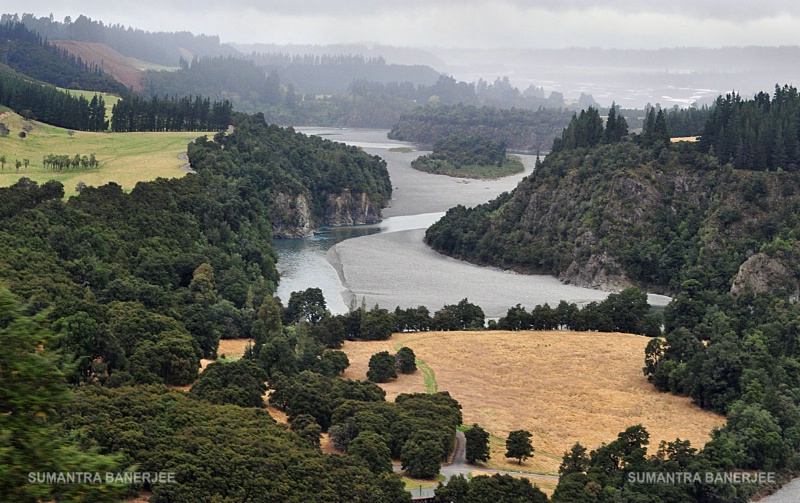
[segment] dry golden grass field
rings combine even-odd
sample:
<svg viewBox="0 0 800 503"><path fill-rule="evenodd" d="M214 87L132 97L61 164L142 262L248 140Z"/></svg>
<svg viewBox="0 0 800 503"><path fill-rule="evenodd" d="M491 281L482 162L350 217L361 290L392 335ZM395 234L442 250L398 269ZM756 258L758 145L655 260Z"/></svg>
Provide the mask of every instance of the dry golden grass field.
<svg viewBox="0 0 800 503"><path fill-rule="evenodd" d="M661 440L689 439L695 447L701 447L708 439L712 428L724 424L724 417L701 410L686 398L656 391L642 374L644 349L649 339L635 335L560 331L546 332L437 332L396 334L388 341L362 342L346 342L344 347L351 364L343 377L364 380L371 354L386 350L393 353L402 346L409 346L433 373L439 391L448 391L463 407L464 425L479 424L492 434L492 455L487 467L556 474L563 453L578 441L590 450L616 439L617 434L629 426L642 423L650 434L649 454L655 453ZM509 432L519 428L533 433L534 457L518 466L515 461L504 459L505 439ZM423 372L419 370L414 375L401 375L397 380L383 385L389 401L402 392L424 392L426 388Z"/></svg>

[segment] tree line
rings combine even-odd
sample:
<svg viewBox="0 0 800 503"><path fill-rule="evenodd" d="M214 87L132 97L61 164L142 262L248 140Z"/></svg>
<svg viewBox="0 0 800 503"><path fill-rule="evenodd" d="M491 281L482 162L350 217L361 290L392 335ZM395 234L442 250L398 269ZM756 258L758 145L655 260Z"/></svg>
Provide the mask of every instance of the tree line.
<svg viewBox="0 0 800 503"><path fill-rule="evenodd" d="M85 131L103 131L107 129L108 125L105 118L106 108L102 95L95 95L90 101L82 96L75 96L67 92L61 91L51 86L44 86L8 72L0 70L0 103L16 111L24 118L37 120L60 127Z"/></svg>
<svg viewBox="0 0 800 503"><path fill-rule="evenodd" d="M593 147L602 143L615 143L628 136L628 125L624 116L619 113L619 108L613 102L605 121L601 117L598 110L593 107L583 110L578 114L573 114L572 118L560 137L553 140L551 152L555 153L567 149L574 149L584 147ZM647 114L644 136L652 134L655 120L654 110L652 108ZM659 125L663 120L663 113L659 110Z"/></svg>
<svg viewBox="0 0 800 503"><path fill-rule="evenodd" d="M89 156L77 154L74 157L66 154L61 155L49 154L43 158L42 165L45 169L49 168L55 171L65 171L71 169L76 170L80 167L85 171L88 169L94 169L99 167L99 162L96 158L93 152Z"/></svg>
<svg viewBox="0 0 800 503"><path fill-rule="evenodd" d="M478 136L498 142L503 142L510 149L533 151L546 149L553 143L553 139L567 126L573 113L565 110L541 109L536 111L519 109L501 109L489 107L478 107L470 105L434 106L419 107L403 115L390 131L389 138L399 140L431 145L446 138L459 135Z"/></svg>
<svg viewBox="0 0 800 503"><path fill-rule="evenodd" d="M134 95L117 101L112 109L111 132L172 131L225 131L231 123L233 107L229 101L216 101L212 103L210 99L199 96L153 98L147 99Z"/></svg>
<svg viewBox="0 0 800 503"><path fill-rule="evenodd" d="M386 61L382 56L372 57L365 57L360 54L295 54L279 52L254 52L249 55L250 59L260 66L268 68L289 65L308 65L312 66L325 65L385 65Z"/></svg>
<svg viewBox="0 0 800 503"><path fill-rule="evenodd" d="M730 163L737 169L760 171L796 171L800 162L800 134L798 134L798 121L800 121L800 97L796 88L790 85L776 86L772 96L765 92L758 93L751 99L744 99L737 92L717 97L711 110L711 116L704 126L698 147L704 152L717 157L721 163Z"/></svg>

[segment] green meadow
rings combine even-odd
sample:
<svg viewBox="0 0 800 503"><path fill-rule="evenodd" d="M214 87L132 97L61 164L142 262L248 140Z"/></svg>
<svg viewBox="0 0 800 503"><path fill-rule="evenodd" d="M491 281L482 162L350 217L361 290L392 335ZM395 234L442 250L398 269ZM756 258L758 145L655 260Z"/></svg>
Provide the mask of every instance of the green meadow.
<svg viewBox="0 0 800 503"><path fill-rule="evenodd" d="M177 157L186 151L186 144L205 133L193 132L124 133L99 133L75 131L71 136L68 130L33 121L28 121L7 109L0 108L0 122L5 123L11 131L7 137L0 137L0 157L5 157L6 161L0 173L0 186L10 186L23 176L40 183L55 179L62 182L67 196L75 195L77 183L82 182L88 186L99 186L112 181L130 191L137 182L152 180L159 177L182 177L185 173L179 168L188 162ZM81 168L60 172L44 167L43 160L48 155L90 156L93 152L99 163L99 167L85 171ZM23 158L30 160L27 167L15 168L16 160L23 162ZM26 125L30 129L25 138L20 138L19 134Z"/></svg>
<svg viewBox="0 0 800 503"><path fill-rule="evenodd" d="M58 88L60 90L68 93L74 96L81 96L90 102L97 95L102 96L106 107L106 119L110 121L113 107L121 98L119 96L112 94L93 91L77 90Z"/></svg>

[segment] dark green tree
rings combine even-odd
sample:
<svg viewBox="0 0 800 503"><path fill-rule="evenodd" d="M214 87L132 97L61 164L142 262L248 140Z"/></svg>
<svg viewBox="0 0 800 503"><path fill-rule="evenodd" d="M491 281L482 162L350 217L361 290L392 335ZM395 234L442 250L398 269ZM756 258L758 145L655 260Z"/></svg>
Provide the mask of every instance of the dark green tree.
<svg viewBox="0 0 800 503"><path fill-rule="evenodd" d="M477 461L488 461L490 458L489 433L477 424L473 424L471 428L467 430L464 434L466 438L466 458L468 463L473 464Z"/></svg>
<svg viewBox="0 0 800 503"><path fill-rule="evenodd" d="M197 397L216 404L232 404L244 407L265 407L264 395L267 389L265 383L267 374L254 362L244 359L234 361L225 363L215 362L209 364L192 387L190 393Z"/></svg>
<svg viewBox="0 0 800 503"><path fill-rule="evenodd" d="M308 414L300 414L292 420L289 428L302 438L306 439L317 450L321 449L320 438L322 432L320 426L316 421L314 417Z"/></svg>
<svg viewBox="0 0 800 503"><path fill-rule="evenodd" d="M388 351L384 351L372 355L369 362L369 368L367 372L367 377L370 381L378 383L387 382L392 379L397 378L396 367L396 359Z"/></svg>
<svg viewBox="0 0 800 503"><path fill-rule="evenodd" d="M396 353L396 365L397 369L400 373L407 374L413 373L417 370L415 354L412 349L404 346Z"/></svg>
<svg viewBox="0 0 800 503"><path fill-rule="evenodd" d="M314 324L320 323L325 317L329 315L321 288L312 287L303 291L291 292L289 301L283 314L283 323L288 324L295 323L304 320Z"/></svg>
<svg viewBox="0 0 800 503"><path fill-rule="evenodd" d="M312 369L312 370L326 376L333 377L339 376L346 370L349 365L349 360L347 356L343 351L335 350L329 350L324 352L323 352Z"/></svg>
<svg viewBox="0 0 800 503"><path fill-rule="evenodd" d="M506 441L506 450L505 457L518 459L518 464L521 465L522 461L532 456L534 451L531 441L532 436L530 432L523 430L516 430L510 432Z"/></svg>
<svg viewBox="0 0 800 503"><path fill-rule="evenodd" d="M587 449L577 442L570 450L564 453L561 464L559 468L559 475L564 476L573 473L585 473L589 464L589 459L587 455Z"/></svg>
<svg viewBox="0 0 800 503"><path fill-rule="evenodd" d="M437 503L469 503L469 481L461 474L451 477L446 486L440 482L435 491L435 497L434 501Z"/></svg>
<svg viewBox="0 0 800 503"><path fill-rule="evenodd" d="M503 474L495 474L491 476L478 476L469 481L469 496L466 501L473 503L516 502L544 503L548 501L546 494L531 483L528 479L515 477Z"/></svg>
<svg viewBox="0 0 800 503"><path fill-rule="evenodd" d="M421 430L414 433L404 444L401 453L400 459L402 463L402 467L405 471L406 475L413 478L432 478L439 473L442 456L442 444L438 434L428 430Z"/></svg>
<svg viewBox="0 0 800 503"><path fill-rule="evenodd" d="M387 310L383 309L376 305L373 309L362 313L360 331L360 337L364 340L385 340L390 338L395 325L393 314Z"/></svg>
<svg viewBox="0 0 800 503"><path fill-rule="evenodd" d="M391 455L390 450L381 436L374 432L370 431L362 431L351 441L347 449L347 453L360 459L368 466L373 473L392 473Z"/></svg>

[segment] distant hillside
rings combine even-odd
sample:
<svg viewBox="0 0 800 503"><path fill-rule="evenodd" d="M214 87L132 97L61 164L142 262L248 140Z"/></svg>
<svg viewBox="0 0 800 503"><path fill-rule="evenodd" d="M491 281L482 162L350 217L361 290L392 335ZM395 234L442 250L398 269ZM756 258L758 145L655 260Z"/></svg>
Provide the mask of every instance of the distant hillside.
<svg viewBox="0 0 800 503"><path fill-rule="evenodd" d="M128 89L103 71L102 67L47 42L39 34L29 30L20 22L3 22L0 26L0 52L3 56L2 63L31 78L63 88L101 91L122 94L127 93Z"/></svg>
<svg viewBox="0 0 800 503"><path fill-rule="evenodd" d="M568 124L573 114L573 111L558 109L542 109L537 111L518 109L502 109L491 107L480 107L460 105L450 106L433 106L419 107L402 115L387 136L392 139L430 145L449 137L456 135L478 136L505 143L508 149L525 151L548 150L555 139Z"/></svg>
<svg viewBox="0 0 800 503"><path fill-rule="evenodd" d="M443 71L446 66L445 62L427 50L416 48L391 46L376 44L341 44L319 45L297 44L280 45L274 44L240 44L235 43L230 44L243 54L283 54L291 56L360 55L366 58L384 58L388 64L401 65L425 65L439 72Z"/></svg>
<svg viewBox="0 0 800 503"><path fill-rule="evenodd" d="M236 50L227 45L221 44L218 36L196 35L189 32L150 32L118 24L107 25L80 14L75 20L67 19L63 22L54 20L52 16L37 18L31 14L3 14L2 21L17 21L49 40L65 40L104 43L123 55L166 66L176 66L181 57L196 57L230 55L236 54Z"/></svg>
<svg viewBox="0 0 800 503"><path fill-rule="evenodd" d="M141 78L145 71L154 65L137 59L125 56L104 44L95 42L87 42L64 40L55 40L52 44L79 57L83 60L92 64L101 69L126 87L138 92L142 92Z"/></svg>

